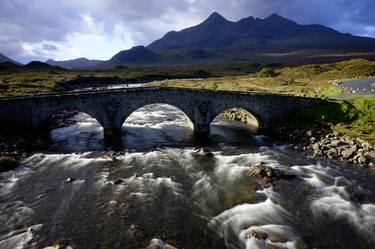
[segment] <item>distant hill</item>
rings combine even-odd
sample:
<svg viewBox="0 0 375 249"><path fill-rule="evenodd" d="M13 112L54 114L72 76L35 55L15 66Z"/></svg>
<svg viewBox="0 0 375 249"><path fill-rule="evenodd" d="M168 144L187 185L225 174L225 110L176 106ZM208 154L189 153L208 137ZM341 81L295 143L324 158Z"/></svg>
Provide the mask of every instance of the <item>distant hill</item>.
<svg viewBox="0 0 375 249"><path fill-rule="evenodd" d="M0 54L0 63L9 62L13 64L19 65L21 64L13 60L1 53Z"/></svg>
<svg viewBox="0 0 375 249"><path fill-rule="evenodd" d="M45 63L38 61L33 61L27 64L22 67L23 69L36 70L53 70L64 71L67 70L63 68L58 66L52 66L46 63Z"/></svg>
<svg viewBox="0 0 375 249"><path fill-rule="evenodd" d="M14 70L22 68L22 66L17 64L15 64L11 62L1 62L0 65L0 70Z"/></svg>
<svg viewBox="0 0 375 249"><path fill-rule="evenodd" d="M157 64L165 62L167 58L164 56L160 54L154 52L148 49L143 46L137 46L127 50L125 50L121 51L112 57L110 60L103 63L99 65L99 67L104 68L122 66L134 64L142 65L153 64Z"/></svg>
<svg viewBox="0 0 375 249"><path fill-rule="evenodd" d="M71 70L74 69L90 69L94 68L98 65L104 61L98 60L90 60L86 58L77 58L77 59L61 61L57 61L50 59L45 62L46 63L53 66L58 66L67 69Z"/></svg>

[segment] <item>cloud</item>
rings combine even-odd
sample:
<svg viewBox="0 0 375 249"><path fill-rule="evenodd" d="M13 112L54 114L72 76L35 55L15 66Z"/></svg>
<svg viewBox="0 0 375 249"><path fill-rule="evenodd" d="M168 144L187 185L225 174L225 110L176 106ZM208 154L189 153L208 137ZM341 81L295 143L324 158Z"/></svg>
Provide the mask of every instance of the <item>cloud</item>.
<svg viewBox="0 0 375 249"><path fill-rule="evenodd" d="M303 24L320 23L342 31L355 34L375 37L375 19L373 15L375 11L375 5L372 0L317 0L311 1L299 0L157 0L41 0L0 0L0 51L7 55L25 62L31 59L46 59L49 55L55 59L68 59L77 56L85 56L90 58L107 59L119 50L126 49L134 45L147 45L171 30L179 30L200 23L213 11L217 11L230 20L236 21L244 17L253 16L263 18L274 12Z"/></svg>

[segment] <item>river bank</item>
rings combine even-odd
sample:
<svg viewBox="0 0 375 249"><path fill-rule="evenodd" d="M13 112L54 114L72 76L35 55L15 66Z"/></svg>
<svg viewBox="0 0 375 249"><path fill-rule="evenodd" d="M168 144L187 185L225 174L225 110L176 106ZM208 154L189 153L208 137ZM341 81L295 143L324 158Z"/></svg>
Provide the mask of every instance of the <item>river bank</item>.
<svg viewBox="0 0 375 249"><path fill-rule="evenodd" d="M314 125L307 125L303 120L297 125L278 127L270 134L271 138L282 141L280 143L292 143L296 149L303 152L308 155L313 155L319 157L323 157L332 160L336 160L355 165L367 168L375 169L375 146L367 141L358 137L352 137L344 134L340 134L332 129L331 125L323 120L319 120L319 122ZM225 112L218 117L228 119L239 121L243 123L249 123L254 125L254 117L243 109L234 108Z"/></svg>

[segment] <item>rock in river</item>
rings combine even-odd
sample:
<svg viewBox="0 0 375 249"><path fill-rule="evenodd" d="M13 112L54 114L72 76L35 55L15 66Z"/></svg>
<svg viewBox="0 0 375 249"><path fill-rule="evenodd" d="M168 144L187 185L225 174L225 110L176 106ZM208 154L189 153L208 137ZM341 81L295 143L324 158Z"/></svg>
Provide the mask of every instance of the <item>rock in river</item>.
<svg viewBox="0 0 375 249"><path fill-rule="evenodd" d="M214 157L214 155L209 149L205 148L201 148L197 150L196 151L197 155L203 156L206 157Z"/></svg>

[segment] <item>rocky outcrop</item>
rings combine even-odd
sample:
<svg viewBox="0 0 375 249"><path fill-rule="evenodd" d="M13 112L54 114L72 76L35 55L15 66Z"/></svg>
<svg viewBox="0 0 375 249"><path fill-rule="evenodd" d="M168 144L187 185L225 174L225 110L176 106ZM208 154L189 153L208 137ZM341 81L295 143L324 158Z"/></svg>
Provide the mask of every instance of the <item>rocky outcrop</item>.
<svg viewBox="0 0 375 249"><path fill-rule="evenodd" d="M356 165L367 168L375 169L375 146L364 140L356 137L352 137L345 135L341 135L331 130L330 126L321 124L308 128L296 128L280 127L275 131L271 135L278 139L295 145L295 149L303 151L308 154L312 154L316 156L328 158L328 159L340 161Z"/></svg>
<svg viewBox="0 0 375 249"><path fill-rule="evenodd" d="M375 147L369 143L359 138L352 138L348 136L340 136L336 133L330 133L320 138L317 138L314 136L312 131L308 131L307 135L309 138L309 143L302 148L305 150L312 151L313 154L317 156L327 157L329 159L333 159L358 165L364 167L375 168Z"/></svg>

